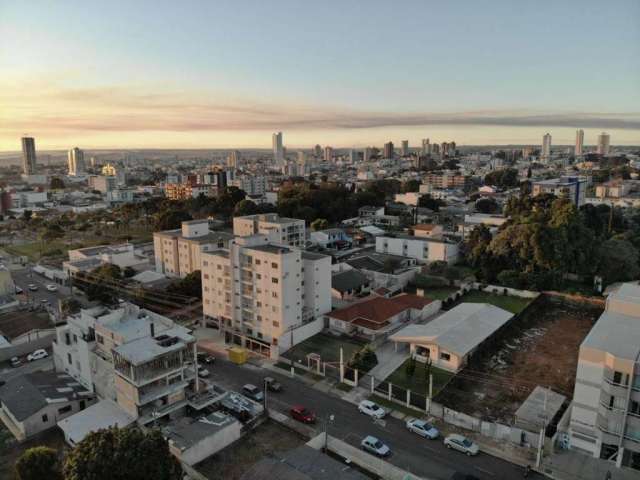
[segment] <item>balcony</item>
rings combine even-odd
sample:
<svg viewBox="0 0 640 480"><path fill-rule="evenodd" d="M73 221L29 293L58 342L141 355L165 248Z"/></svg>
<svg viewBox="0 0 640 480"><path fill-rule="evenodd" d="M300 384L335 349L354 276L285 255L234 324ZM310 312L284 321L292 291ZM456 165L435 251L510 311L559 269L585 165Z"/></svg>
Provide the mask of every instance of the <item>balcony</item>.
<svg viewBox="0 0 640 480"><path fill-rule="evenodd" d="M192 371L185 370L185 377L184 379L168 385L164 384L150 389L139 397L138 405L143 405L168 395L184 389L188 386L190 381L195 378Z"/></svg>

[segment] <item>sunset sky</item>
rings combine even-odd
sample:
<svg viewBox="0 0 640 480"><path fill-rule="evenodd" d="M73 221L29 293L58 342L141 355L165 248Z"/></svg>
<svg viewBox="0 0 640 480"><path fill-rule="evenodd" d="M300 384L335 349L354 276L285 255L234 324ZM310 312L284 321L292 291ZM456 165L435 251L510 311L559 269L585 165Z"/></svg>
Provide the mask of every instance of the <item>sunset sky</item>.
<svg viewBox="0 0 640 480"><path fill-rule="evenodd" d="M415 147L421 138L465 144L539 144L543 134L549 130L555 143L572 143L578 127L585 129L585 143L594 145L598 131L610 132L613 144L640 144L640 3L636 1L435 1L261 1L76 1L0 0L0 150L19 150L19 137L26 133L36 137L38 148L209 148L270 146L271 132L282 130L287 147L306 147L317 143L348 147L408 139Z"/></svg>

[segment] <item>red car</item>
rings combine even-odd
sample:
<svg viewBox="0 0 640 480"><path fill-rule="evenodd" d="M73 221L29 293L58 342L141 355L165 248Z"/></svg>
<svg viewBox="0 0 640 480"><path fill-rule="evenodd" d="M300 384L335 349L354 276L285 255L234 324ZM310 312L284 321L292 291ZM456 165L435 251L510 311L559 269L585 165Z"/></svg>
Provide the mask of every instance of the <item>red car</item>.
<svg viewBox="0 0 640 480"><path fill-rule="evenodd" d="M315 414L306 408L302 406L294 406L290 411L292 418L303 423L311 424L316 422L316 418Z"/></svg>

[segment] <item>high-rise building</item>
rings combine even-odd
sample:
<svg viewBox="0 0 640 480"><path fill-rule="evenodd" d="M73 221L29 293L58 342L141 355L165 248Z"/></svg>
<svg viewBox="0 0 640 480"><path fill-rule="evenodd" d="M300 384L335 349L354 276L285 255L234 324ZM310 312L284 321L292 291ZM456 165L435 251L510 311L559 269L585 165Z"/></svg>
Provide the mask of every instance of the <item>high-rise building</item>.
<svg viewBox="0 0 640 480"><path fill-rule="evenodd" d="M84 152L77 147L75 147L68 151L68 175L73 176L84 175L85 171Z"/></svg>
<svg viewBox="0 0 640 480"><path fill-rule="evenodd" d="M402 140L401 145L401 155L404 156L408 156L409 154L409 141L407 140Z"/></svg>
<svg viewBox="0 0 640 480"><path fill-rule="evenodd" d="M422 139L422 149L421 151L422 155L428 155L431 153L430 142L430 141L427 137L426 139Z"/></svg>
<svg viewBox="0 0 640 480"><path fill-rule="evenodd" d="M330 146L326 146L324 149L324 161L329 163L332 162L333 158L333 148Z"/></svg>
<svg viewBox="0 0 640 480"><path fill-rule="evenodd" d="M394 145L391 141L384 144L384 158L389 159L395 158L394 157Z"/></svg>
<svg viewBox="0 0 640 480"><path fill-rule="evenodd" d="M277 132L272 135L272 145L274 158L274 162L278 165L284 164L284 156L283 137L282 132Z"/></svg>
<svg viewBox="0 0 640 480"><path fill-rule="evenodd" d="M26 175L31 175L35 173L36 167L36 156L35 141L33 137L22 137L23 167L23 173Z"/></svg>
<svg viewBox="0 0 640 480"><path fill-rule="evenodd" d="M350 163L354 164L358 162L358 151L355 149L350 149L349 153L349 157Z"/></svg>
<svg viewBox="0 0 640 480"><path fill-rule="evenodd" d="M608 155L610 150L610 137L607 133L603 132L598 136L597 153L600 155Z"/></svg>
<svg viewBox="0 0 640 480"><path fill-rule="evenodd" d="M322 147L318 144L316 144L313 151L314 156L316 159L320 159L322 156Z"/></svg>
<svg viewBox="0 0 640 480"><path fill-rule="evenodd" d="M552 138L550 134L546 133L543 137L541 156L544 159L549 159L551 155L551 146Z"/></svg>
<svg viewBox="0 0 640 480"><path fill-rule="evenodd" d="M584 135L584 130L580 129L576 131L576 135L575 150L574 149L575 156L579 156L583 155Z"/></svg>
<svg viewBox="0 0 640 480"><path fill-rule="evenodd" d="M365 147L363 154L363 162L367 162L371 159L372 155L372 149L369 147Z"/></svg>
<svg viewBox="0 0 640 480"><path fill-rule="evenodd" d="M230 152L227 158L227 166L233 168L239 168L241 165L241 155L239 151L235 150Z"/></svg>

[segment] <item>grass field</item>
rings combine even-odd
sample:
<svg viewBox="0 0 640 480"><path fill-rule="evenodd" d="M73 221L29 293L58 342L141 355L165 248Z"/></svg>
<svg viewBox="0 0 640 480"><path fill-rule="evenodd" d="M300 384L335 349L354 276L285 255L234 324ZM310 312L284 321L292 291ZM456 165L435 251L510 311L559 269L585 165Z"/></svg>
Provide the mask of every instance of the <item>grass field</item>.
<svg viewBox="0 0 640 480"><path fill-rule="evenodd" d="M532 299L523 298L505 295L499 295L491 293L478 291L474 290L462 296L459 303L465 302L474 303L488 303L516 314L522 311L532 300Z"/></svg>
<svg viewBox="0 0 640 480"><path fill-rule="evenodd" d="M416 367L412 376L407 376L406 371L406 365L411 360L407 359L404 363L389 376L384 380L405 389L409 390L425 396L428 389L428 378L426 375L424 364L420 362L416 362ZM432 393L434 397L447 383L453 374L449 372L432 366L431 369L431 374L433 378L433 389Z"/></svg>
<svg viewBox="0 0 640 480"><path fill-rule="evenodd" d="M455 287L442 287L440 288L434 288L424 289L424 296L431 299L436 300L444 300L450 295L459 289Z"/></svg>
<svg viewBox="0 0 640 480"><path fill-rule="evenodd" d="M316 353L320 355L322 361L329 362L336 362L340 360L340 347L343 348L344 361L347 362L352 356L354 352L362 348L364 345L352 339L345 337L339 337L323 333L319 333L299 344L295 346L284 354L284 357L299 360L306 361L306 355L312 353Z"/></svg>

